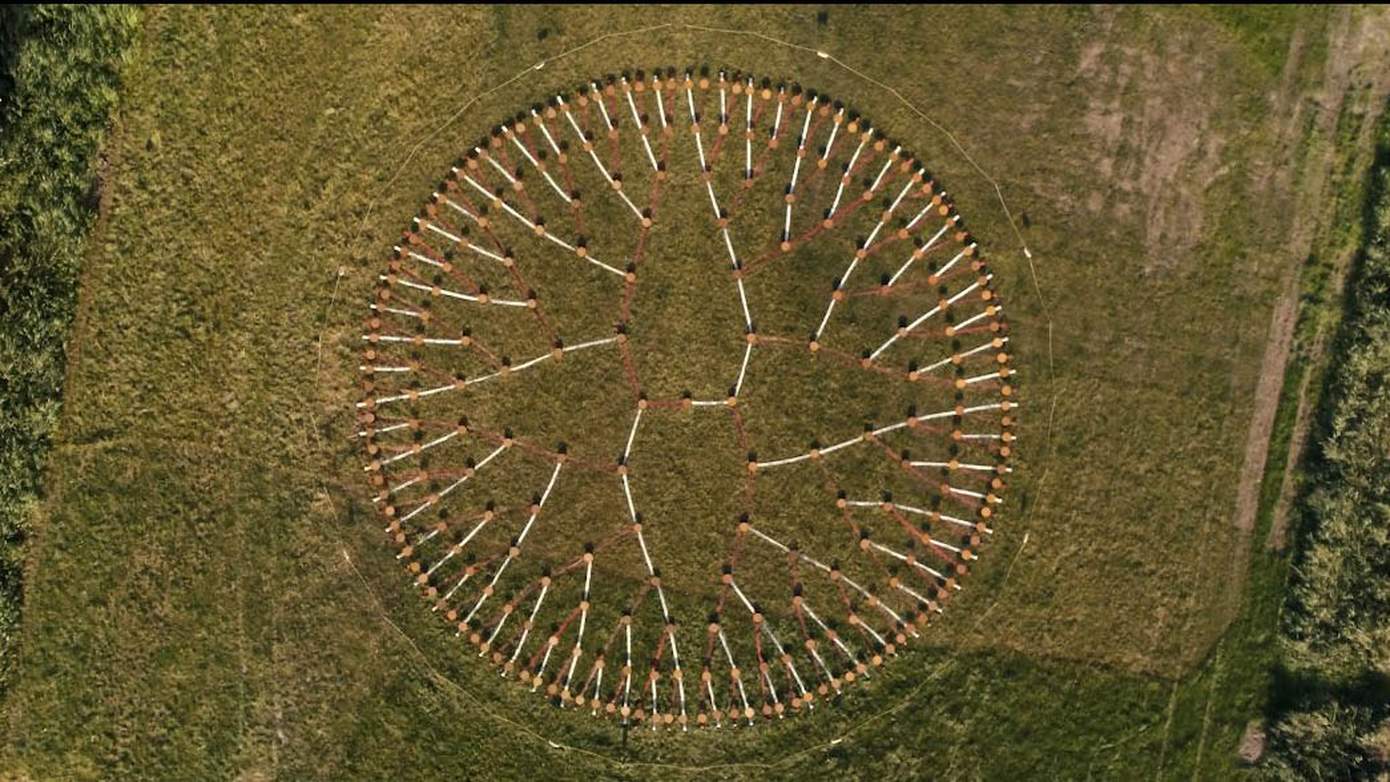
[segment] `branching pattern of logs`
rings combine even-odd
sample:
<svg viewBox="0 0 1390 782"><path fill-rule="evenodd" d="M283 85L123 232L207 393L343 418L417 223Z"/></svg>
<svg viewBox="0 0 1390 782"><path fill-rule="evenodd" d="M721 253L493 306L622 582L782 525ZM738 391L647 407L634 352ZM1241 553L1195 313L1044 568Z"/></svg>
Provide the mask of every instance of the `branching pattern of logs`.
<svg viewBox="0 0 1390 782"><path fill-rule="evenodd" d="M400 240L378 282L361 338L362 397L355 410L373 498L413 585L452 632L517 682L563 706L657 727L747 725L830 702L923 634L959 588L1001 511L1017 418L1008 324L986 261L946 192L918 160L840 102L812 91L735 72L661 69L605 78L521 112L469 147ZM685 416L727 420L731 440L707 446L735 454L728 490L742 509L727 518L646 519L643 497L676 480L641 461L654 420ZM727 313L727 377L691 379L691 389L662 391L644 370L654 366L678 375L687 362L678 348L650 356L642 335L680 326L633 312L661 264L683 264L709 283L667 293L710 302L702 311ZM782 365L841 382L795 381L822 411L810 441L758 438L793 411L795 389L757 396L758 383L776 383ZM714 551L681 530L717 529L727 548ZM885 388L873 422L859 387ZM802 491L810 500L768 501L779 491ZM626 411L609 421L598 412L611 403Z"/></svg>

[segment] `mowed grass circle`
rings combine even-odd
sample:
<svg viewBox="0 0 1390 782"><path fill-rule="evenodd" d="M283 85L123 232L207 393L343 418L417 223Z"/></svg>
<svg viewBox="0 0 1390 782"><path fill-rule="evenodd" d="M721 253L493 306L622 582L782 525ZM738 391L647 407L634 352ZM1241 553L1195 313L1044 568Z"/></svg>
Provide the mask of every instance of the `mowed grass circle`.
<svg viewBox="0 0 1390 782"><path fill-rule="evenodd" d="M356 412L374 499L410 577L442 622L505 675L561 705L657 726L745 724L798 712L835 697L925 633L967 576L1003 504L1016 415L1007 322L987 261L943 187L916 156L833 96L739 73L665 70L605 78L517 113L466 148L396 246L375 290L362 339L362 398Z"/></svg>

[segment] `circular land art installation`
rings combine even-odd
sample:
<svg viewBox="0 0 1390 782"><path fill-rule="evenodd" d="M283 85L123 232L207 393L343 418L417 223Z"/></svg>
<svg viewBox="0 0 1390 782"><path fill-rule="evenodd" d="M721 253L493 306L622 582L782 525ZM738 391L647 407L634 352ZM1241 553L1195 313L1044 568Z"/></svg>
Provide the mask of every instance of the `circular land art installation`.
<svg viewBox="0 0 1390 782"><path fill-rule="evenodd" d="M655 726L741 724L815 708L865 678L924 632L955 594L997 519L1016 427L1007 322L987 264L947 194L919 160L839 101L817 92L737 73L662 69L607 78L521 111L467 149L403 235L377 285L362 341L362 398L355 409L375 501L414 586L471 652L556 704Z"/></svg>

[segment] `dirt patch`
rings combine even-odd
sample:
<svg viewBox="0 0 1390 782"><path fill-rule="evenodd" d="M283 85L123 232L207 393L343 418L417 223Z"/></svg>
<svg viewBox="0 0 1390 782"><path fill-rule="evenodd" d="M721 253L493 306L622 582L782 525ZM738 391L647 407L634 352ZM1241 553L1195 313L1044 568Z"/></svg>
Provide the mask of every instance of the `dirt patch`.
<svg viewBox="0 0 1390 782"><path fill-rule="evenodd" d="M1245 447L1233 519L1236 528L1246 532L1253 530L1257 515L1260 490L1284 376L1292 345L1294 330L1297 322L1299 283L1296 263L1307 254L1313 222L1305 218L1294 220L1289 246L1295 254L1289 275L1273 313L1254 399L1254 409ZM1300 101L1297 73L1302 63L1305 49L1303 29L1298 29L1293 37L1279 89L1271 97L1272 116L1283 118L1278 127L1279 142L1286 155L1291 154L1298 139L1305 107ZM1263 191L1284 190L1293 186L1294 172L1291 167L1270 166L1258 174ZM1316 192L1321 195L1322 170L1310 166L1310 177L1317 182ZM1336 110L1330 107L1323 115L1321 124L1335 120ZM1336 94L1336 105L1340 107L1341 91ZM1293 210L1298 215L1306 214L1301 210Z"/></svg>
<svg viewBox="0 0 1390 782"><path fill-rule="evenodd" d="M1247 725L1238 746L1238 754L1242 761L1251 765L1256 764L1264 754L1267 737L1262 721L1254 720Z"/></svg>
<svg viewBox="0 0 1390 782"><path fill-rule="evenodd" d="M1266 543L1268 549L1281 551L1285 548L1288 520L1297 485L1294 474L1302 459L1311 427L1312 409L1308 395L1309 382L1316 373L1310 370L1304 374L1299 387L1299 399L1295 422L1289 444L1289 455L1282 474L1280 494L1275 506L1273 520ZM1321 356L1323 339L1319 339L1312 352Z"/></svg>
<svg viewBox="0 0 1390 782"><path fill-rule="evenodd" d="M1276 416L1282 383L1292 344L1298 309L1298 275L1292 273L1284 291L1276 304L1269 332L1268 340L1253 401L1254 412L1246 443L1245 454L1238 485L1234 523L1237 528L1246 532L1253 530L1257 512L1261 484L1268 452L1268 447Z"/></svg>
<svg viewBox="0 0 1390 782"><path fill-rule="evenodd" d="M1221 172L1219 164L1226 142L1224 134L1210 132L1219 107L1215 91L1202 88L1211 63L1204 62L1205 52L1182 31L1172 31L1157 50L1105 44L1106 35L1081 49L1077 76L1087 84L1088 104L1082 120L1093 138L1097 183L1108 183L1113 192L1093 191L1084 200L1089 212L1125 219L1137 210L1142 216L1146 271L1170 268L1196 246L1204 226L1203 194Z"/></svg>

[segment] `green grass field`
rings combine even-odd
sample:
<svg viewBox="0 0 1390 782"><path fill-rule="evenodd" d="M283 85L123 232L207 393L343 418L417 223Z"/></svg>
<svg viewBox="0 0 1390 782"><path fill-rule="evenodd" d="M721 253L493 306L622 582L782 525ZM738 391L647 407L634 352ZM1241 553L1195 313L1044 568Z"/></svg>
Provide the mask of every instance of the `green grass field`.
<svg viewBox="0 0 1390 782"><path fill-rule="evenodd" d="M144 10L107 155L104 214L88 240L61 418L27 552L24 612L2 766L18 778L484 776L718 777L1226 778L1247 772L1234 753L1243 730L1265 708L1286 560L1263 549L1271 514L1244 530L1232 521L1275 303L1308 254L1328 196L1307 179L1326 160L1357 161L1360 137L1337 138L1338 106L1355 106L1336 45L1363 12L1309 10L829 8L822 23L815 8L525 8L155 8ZM913 150L949 190L990 259L1009 316L1021 398L1019 459L995 533L967 586L923 640L833 707L744 730L631 732L549 704L500 678L427 611L381 532L354 435L362 318L392 244L453 162L499 119L589 78L625 69L706 65L794 79L843 99ZM890 86L957 139L979 169L922 115L814 50L826 51ZM999 185L1033 258L1029 261L982 169ZM691 433L667 432L673 449Z"/></svg>

